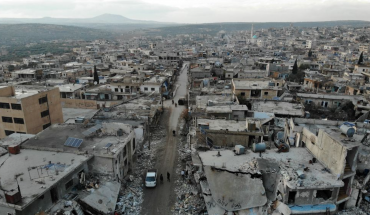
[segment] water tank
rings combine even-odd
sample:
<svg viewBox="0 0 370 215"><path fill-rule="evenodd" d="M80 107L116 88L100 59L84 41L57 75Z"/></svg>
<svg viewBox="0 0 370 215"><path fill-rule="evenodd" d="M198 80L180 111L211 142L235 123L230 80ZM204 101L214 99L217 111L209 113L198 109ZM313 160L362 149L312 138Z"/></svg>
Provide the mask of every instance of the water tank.
<svg viewBox="0 0 370 215"><path fill-rule="evenodd" d="M254 143L252 147L253 152L264 152L266 149L266 144L262 142L263 143Z"/></svg>
<svg viewBox="0 0 370 215"><path fill-rule="evenodd" d="M123 136L123 130L122 129L118 129L117 132L117 136Z"/></svg>
<svg viewBox="0 0 370 215"><path fill-rule="evenodd" d="M235 150L236 154L241 155L239 154L244 154L245 152L245 147L241 145L235 145Z"/></svg>
<svg viewBox="0 0 370 215"><path fill-rule="evenodd" d="M300 179L303 179L307 176L304 174L304 170L303 169L300 169L296 170L296 172L298 176Z"/></svg>
<svg viewBox="0 0 370 215"><path fill-rule="evenodd" d="M83 117L76 117L75 122L76 123L83 123L85 120L85 118Z"/></svg>
<svg viewBox="0 0 370 215"><path fill-rule="evenodd" d="M348 137L353 137L355 133L355 128L347 125L345 125L344 124L340 126L340 129L342 132L344 134Z"/></svg>

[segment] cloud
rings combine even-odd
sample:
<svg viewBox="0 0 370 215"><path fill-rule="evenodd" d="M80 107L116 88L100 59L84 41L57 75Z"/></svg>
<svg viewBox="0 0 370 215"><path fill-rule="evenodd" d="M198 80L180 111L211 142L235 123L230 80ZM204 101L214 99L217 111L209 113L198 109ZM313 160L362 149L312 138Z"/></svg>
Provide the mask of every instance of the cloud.
<svg viewBox="0 0 370 215"><path fill-rule="evenodd" d="M193 23L226 22L259 22L282 21L288 22L309 21L344 20L370 20L370 18L367 14L370 7L370 0L278 0L227 0L188 0L184 1L164 0L0 0L0 17L16 17L20 18L29 17L36 18L48 16L53 17L79 18L92 17L105 13L109 13L122 15L132 19L151 20L170 22Z"/></svg>

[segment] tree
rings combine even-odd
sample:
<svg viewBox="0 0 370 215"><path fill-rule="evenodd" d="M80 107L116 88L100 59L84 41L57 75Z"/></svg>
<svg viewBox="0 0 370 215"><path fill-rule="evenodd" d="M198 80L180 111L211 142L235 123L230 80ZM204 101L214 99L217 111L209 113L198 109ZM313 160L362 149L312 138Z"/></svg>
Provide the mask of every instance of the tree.
<svg viewBox="0 0 370 215"><path fill-rule="evenodd" d="M15 69L14 65L10 65L7 67L9 72L11 72L15 70Z"/></svg>
<svg viewBox="0 0 370 215"><path fill-rule="evenodd" d="M297 74L298 71L297 60L296 58L294 65L293 64L292 74Z"/></svg>
<svg viewBox="0 0 370 215"><path fill-rule="evenodd" d="M358 61L358 65L364 64L363 63L363 51L360 56Z"/></svg>
<svg viewBox="0 0 370 215"><path fill-rule="evenodd" d="M98 74L96 68L96 66L94 66L94 83L97 82L95 83L99 84L99 79Z"/></svg>
<svg viewBox="0 0 370 215"><path fill-rule="evenodd" d="M311 58L312 56L312 50L310 49L308 53L308 57Z"/></svg>

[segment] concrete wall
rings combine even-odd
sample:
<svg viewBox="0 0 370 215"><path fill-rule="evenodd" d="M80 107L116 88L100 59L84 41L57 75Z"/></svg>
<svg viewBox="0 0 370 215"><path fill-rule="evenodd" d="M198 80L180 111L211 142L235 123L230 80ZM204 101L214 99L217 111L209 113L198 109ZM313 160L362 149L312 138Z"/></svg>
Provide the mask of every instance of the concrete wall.
<svg viewBox="0 0 370 215"><path fill-rule="evenodd" d="M320 129L317 136L308 130L309 129L303 128L303 136L302 141L304 141L308 150L322 163L328 168L330 169L332 173L338 176L338 179L344 173L344 169L346 160L347 153L347 149L335 140L328 134L324 130Z"/></svg>
<svg viewBox="0 0 370 215"><path fill-rule="evenodd" d="M58 87L47 91L38 93L38 94L20 99L13 98L9 97L0 97L0 102L7 103L11 106L11 104L21 104L22 110L4 109L0 109L0 116L3 116L15 118L20 118L24 119L24 124L15 124L13 118L13 123L3 123L0 118L0 138L5 138L5 130L35 134L43 130L43 125L50 123L52 124L59 123L63 123L63 117L62 110L60 102L60 96ZM39 104L39 98L45 97L46 95L48 99L48 103ZM41 117L41 112L49 109L49 116ZM10 90L10 87L5 89ZM8 92L4 93L7 94Z"/></svg>
<svg viewBox="0 0 370 215"><path fill-rule="evenodd" d="M6 86L8 87L0 88L0 97L10 97L15 95L15 90L14 86Z"/></svg>
<svg viewBox="0 0 370 215"><path fill-rule="evenodd" d="M232 147L236 145L242 145L248 148L253 144L249 141L253 137L259 141L263 135L262 133L244 132L234 132L230 131L226 132L227 131L211 130L207 130L207 135L205 135L201 136L199 130L197 130L197 136L198 138L202 138L206 136L213 140L214 145L221 146L225 146Z"/></svg>
<svg viewBox="0 0 370 215"><path fill-rule="evenodd" d="M26 133L27 131L26 124L15 124L14 122L14 118L22 118L24 119L24 112L25 106L22 105L22 110L5 109L1 108L0 109L0 138L2 138L6 137L5 132L5 130L13 131L18 132L22 132ZM3 103L8 103L10 106L11 109L11 104L20 104L20 101L14 98L6 97L0 97L0 102ZM2 121L2 116L13 118L13 123L6 123Z"/></svg>
<svg viewBox="0 0 370 215"><path fill-rule="evenodd" d="M260 97L259 95L258 99L265 99L272 100L273 98L278 96L278 90L268 89L259 89L261 90ZM249 89L235 89L234 92L236 96L239 96L245 99L256 98L251 96L251 90ZM241 93L245 92L245 96L242 96ZM265 96L265 91L268 94L266 95Z"/></svg>
<svg viewBox="0 0 370 215"><path fill-rule="evenodd" d="M89 100L75 99L69 99L61 98L61 106L64 108L72 108L89 109L97 109L97 101L93 100Z"/></svg>
<svg viewBox="0 0 370 215"><path fill-rule="evenodd" d="M276 90L264 89L263 91L262 89L261 95L261 99L273 99L273 98L278 96L278 91ZM264 94L267 93L267 95Z"/></svg>
<svg viewBox="0 0 370 215"><path fill-rule="evenodd" d="M329 199L325 200L322 198L317 198L317 191L319 190L313 189L306 189L294 190L287 187L286 191L286 195L284 199L284 203L288 204L289 191L290 192L295 191L296 193L295 198L294 205L306 205L325 204L335 204L337 195L339 188L337 188L325 189L331 191L331 196Z"/></svg>
<svg viewBox="0 0 370 215"><path fill-rule="evenodd" d="M144 84L140 86L140 91L143 93L153 93L151 92L157 93L161 93L161 89L162 89L161 85L152 84L144 83ZM154 91L151 90L151 88L154 88ZM147 90L144 89L147 88Z"/></svg>
<svg viewBox="0 0 370 215"><path fill-rule="evenodd" d="M23 108L25 123L27 127L27 133L33 134L37 134L39 132L43 130L43 125L50 123L52 124L63 123L63 116L61 104L60 99L60 95L59 88L55 88L45 92L41 92L35 95L25 98L21 100ZM47 95L47 103L39 104L39 98L45 97ZM49 109L49 116L41 117L41 112Z"/></svg>

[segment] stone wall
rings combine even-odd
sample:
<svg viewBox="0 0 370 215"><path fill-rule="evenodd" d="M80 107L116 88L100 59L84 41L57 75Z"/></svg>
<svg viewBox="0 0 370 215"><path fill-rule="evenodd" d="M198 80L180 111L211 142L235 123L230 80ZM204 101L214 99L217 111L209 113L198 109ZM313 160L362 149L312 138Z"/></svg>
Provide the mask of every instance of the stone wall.
<svg viewBox="0 0 370 215"><path fill-rule="evenodd" d="M89 109L98 109L97 107L97 103L95 100L91 100L73 99L67 99L61 98L61 103L63 108L72 108Z"/></svg>

